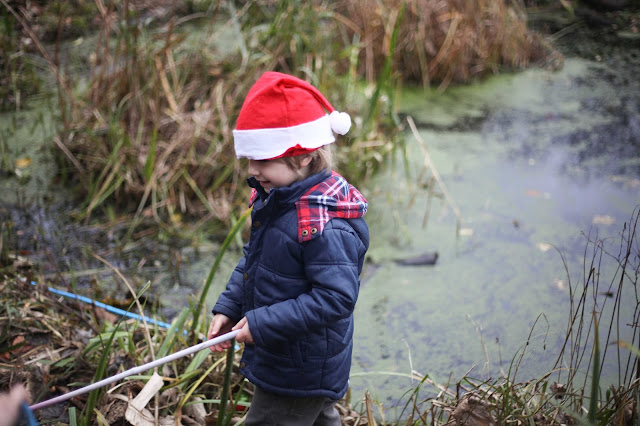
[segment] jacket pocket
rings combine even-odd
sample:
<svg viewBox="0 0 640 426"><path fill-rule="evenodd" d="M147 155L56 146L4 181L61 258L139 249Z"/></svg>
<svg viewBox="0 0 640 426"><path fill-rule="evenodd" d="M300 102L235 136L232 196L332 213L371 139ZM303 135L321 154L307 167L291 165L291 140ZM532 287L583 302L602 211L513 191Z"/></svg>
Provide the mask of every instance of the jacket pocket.
<svg viewBox="0 0 640 426"><path fill-rule="evenodd" d="M298 369L302 370L307 357L308 342L305 336L293 342L291 346L291 353L292 359L294 363Z"/></svg>

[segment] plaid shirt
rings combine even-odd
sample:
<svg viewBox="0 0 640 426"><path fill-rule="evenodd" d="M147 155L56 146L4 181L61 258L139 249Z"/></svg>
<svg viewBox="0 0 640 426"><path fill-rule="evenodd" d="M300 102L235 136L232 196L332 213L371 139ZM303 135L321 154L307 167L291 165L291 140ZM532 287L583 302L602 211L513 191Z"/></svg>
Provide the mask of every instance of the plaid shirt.
<svg viewBox="0 0 640 426"><path fill-rule="evenodd" d="M333 170L331 176L318 184L312 187L300 197L296 205L298 220L298 242L308 241L321 234L327 222L334 218L352 219L363 217L367 211L368 204L363 195L340 175ZM253 205L259 195L257 190L252 188L249 206Z"/></svg>

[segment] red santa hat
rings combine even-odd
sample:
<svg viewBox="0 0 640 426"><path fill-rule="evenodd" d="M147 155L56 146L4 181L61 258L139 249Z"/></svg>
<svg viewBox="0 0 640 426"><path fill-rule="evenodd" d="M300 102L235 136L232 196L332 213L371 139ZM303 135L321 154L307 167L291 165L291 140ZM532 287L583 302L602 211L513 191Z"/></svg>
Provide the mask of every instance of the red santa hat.
<svg viewBox="0 0 640 426"><path fill-rule="evenodd" d="M261 160L298 155L310 152L335 141L333 132L343 135L347 133L351 125L351 117L346 113L336 111L323 95L312 85L296 77L276 72L265 72L249 91L241 109L233 134L236 157Z"/></svg>

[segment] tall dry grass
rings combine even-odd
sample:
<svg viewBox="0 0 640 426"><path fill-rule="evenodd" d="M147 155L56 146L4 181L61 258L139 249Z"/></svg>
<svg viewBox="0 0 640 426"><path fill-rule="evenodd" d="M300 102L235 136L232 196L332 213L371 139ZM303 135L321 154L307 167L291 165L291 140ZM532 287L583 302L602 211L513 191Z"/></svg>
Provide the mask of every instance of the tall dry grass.
<svg viewBox="0 0 640 426"><path fill-rule="evenodd" d="M385 56L390 38L389 26L391 26L401 5L406 5L406 11L401 27L396 49L394 67L404 80L421 84L426 87L436 85L442 89L451 84L466 83L473 79L506 70L521 70L532 64L546 60L550 54L556 55L551 47L537 34L528 29L524 4L516 1L488 0L469 1L461 0L399 0L387 1L361 0L353 2L341 2L339 8L354 25L347 27L362 34L361 41L364 46L358 71L370 81L374 80Z"/></svg>
<svg viewBox="0 0 640 426"><path fill-rule="evenodd" d="M338 64L357 46L335 44L335 27L339 22L326 5L293 1L248 3L237 10L234 2L222 2L213 15L200 15L195 26L185 26L190 17L171 18L160 26L150 27L140 17L141 12L126 1L117 8L111 2L109 8L96 1L100 15L100 30L96 51L91 56L89 90L79 99L69 99L61 108L65 113L65 127L55 142L63 154L68 175L80 183L78 190L86 194L83 218L89 219L93 213L111 205L121 212L131 212L133 227L150 217L167 229L182 223L183 218L197 219L196 228L204 223L228 223L233 220L233 213L246 197L243 183L245 165L234 157L231 131L245 95L251 85L266 70L277 70L297 75L317 85L337 106L342 104L357 122L350 136L342 141L341 162L349 174L370 175L372 169L381 163L382 156L367 153L392 149L394 129L388 126L382 143L369 143L373 138L383 139L380 127L387 110L381 110L363 135L362 117L366 112L359 112L351 101L356 90L357 74L338 75ZM223 55L218 51L217 36L233 31L238 46L231 54ZM200 33L200 39L194 39L191 30Z"/></svg>
<svg viewBox="0 0 640 426"><path fill-rule="evenodd" d="M63 127L54 141L59 153L61 176L74 185L84 202L80 217L89 221L96 211L129 216L131 223L125 241L141 223L152 221L168 231L188 224L191 230L206 226L222 235L246 197L244 164L234 158L231 131L245 94L263 71L274 70L294 74L315 84L340 109L349 112L355 124L349 136L338 141L338 170L360 186L383 164L385 154L402 146L403 125L395 115L394 94L403 81L446 86L505 69L524 68L545 55L547 48L536 35L527 30L525 13L519 2L434 0L329 2L289 0L264 0L242 3L231 1L151 2L128 0L109 2L94 0L95 15L92 19L98 35L95 50L87 57L89 79L86 90L77 89L70 73L58 66L58 60L48 60L58 79ZM221 44L229 44L229 32L234 45L224 53Z"/></svg>

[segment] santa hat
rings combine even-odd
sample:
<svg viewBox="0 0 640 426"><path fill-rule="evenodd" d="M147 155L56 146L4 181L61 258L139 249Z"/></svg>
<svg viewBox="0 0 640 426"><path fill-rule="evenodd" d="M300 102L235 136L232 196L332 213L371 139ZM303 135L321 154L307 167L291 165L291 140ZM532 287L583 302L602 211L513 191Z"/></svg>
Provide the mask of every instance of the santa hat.
<svg viewBox="0 0 640 426"><path fill-rule="evenodd" d="M351 119L347 113L336 111L323 95L312 85L296 77L276 72L265 72L249 91L241 109L233 135L236 157L261 160L298 155L310 152L335 141L333 132L343 135L347 133L351 125Z"/></svg>

